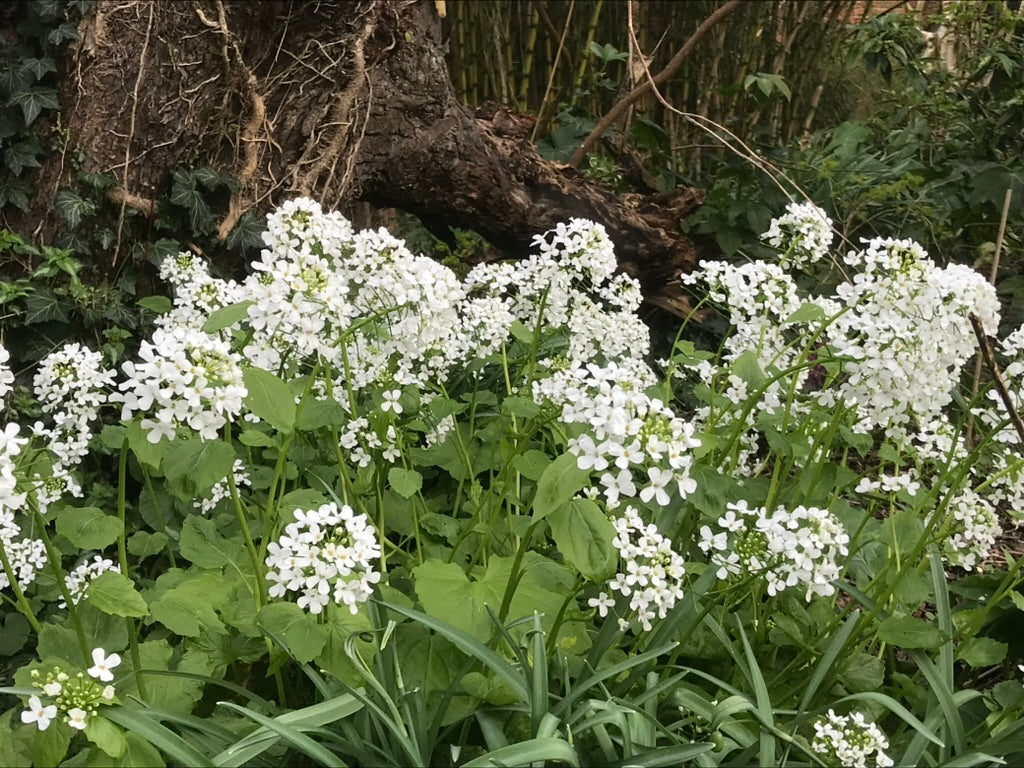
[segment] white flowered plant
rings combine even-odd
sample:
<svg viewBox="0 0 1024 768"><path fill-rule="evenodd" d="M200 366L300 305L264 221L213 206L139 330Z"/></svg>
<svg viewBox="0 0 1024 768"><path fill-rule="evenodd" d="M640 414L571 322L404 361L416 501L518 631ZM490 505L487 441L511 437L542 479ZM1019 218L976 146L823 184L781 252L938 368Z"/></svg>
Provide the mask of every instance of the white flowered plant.
<svg viewBox="0 0 1024 768"><path fill-rule="evenodd" d="M75 730L85 730L89 725L89 718L98 714L100 706L113 704L116 699L113 670L122 663L118 653L107 654L103 648L94 648L91 653L93 665L85 672L69 673L57 665L44 675L37 668L31 671L32 684L43 696L33 695L28 698L28 709L21 713L21 721L26 724L35 724L40 731L46 730L60 714L64 714L63 723Z"/></svg>
<svg viewBox="0 0 1024 768"><path fill-rule="evenodd" d="M273 597L285 597L289 592L298 594L298 606L313 614L321 613L330 602L347 606L352 613L357 613L360 604L368 600L380 578L380 572L375 569L375 563L380 557L380 547L374 530L364 514L355 514L347 504L339 507L333 502L312 510L294 510L295 521L286 526L284 534L275 542L269 543L266 564L268 568L267 580L272 583L268 593Z"/></svg>
<svg viewBox="0 0 1024 768"><path fill-rule="evenodd" d="M895 763L885 752L889 747L888 739L878 726L867 721L862 713L856 712L849 715L837 715L831 708L826 715L817 719L814 724L815 733L811 743L812 750L823 758L827 765L842 768L888 768Z"/></svg>

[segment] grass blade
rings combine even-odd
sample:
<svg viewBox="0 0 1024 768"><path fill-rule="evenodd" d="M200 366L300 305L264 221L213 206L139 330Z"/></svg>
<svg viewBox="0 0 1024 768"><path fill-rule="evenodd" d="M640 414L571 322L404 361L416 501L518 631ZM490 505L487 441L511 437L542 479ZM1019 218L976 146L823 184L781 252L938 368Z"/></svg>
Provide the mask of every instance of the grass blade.
<svg viewBox="0 0 1024 768"><path fill-rule="evenodd" d="M346 764L335 754L295 728L231 702L221 701L218 705L237 711L277 734L283 740L298 751L317 761L321 765L330 766L334 768L345 768Z"/></svg>

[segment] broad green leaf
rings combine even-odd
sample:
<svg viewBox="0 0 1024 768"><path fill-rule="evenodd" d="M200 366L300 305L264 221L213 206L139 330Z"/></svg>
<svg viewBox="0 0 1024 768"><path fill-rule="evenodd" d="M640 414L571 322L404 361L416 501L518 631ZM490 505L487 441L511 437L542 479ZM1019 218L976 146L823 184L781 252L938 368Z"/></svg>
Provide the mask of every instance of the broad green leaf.
<svg viewBox="0 0 1024 768"><path fill-rule="evenodd" d="M88 588L87 599L97 610L110 615L128 617L141 617L149 615L149 610L143 597L135 590L135 586L131 579L117 572L109 571L101 574L92 581Z"/></svg>
<svg viewBox="0 0 1024 768"><path fill-rule="evenodd" d="M76 229L83 219L95 213L96 206L93 201L82 197L72 190L66 189L59 191L54 199L55 208L61 215L72 230Z"/></svg>
<svg viewBox="0 0 1024 768"><path fill-rule="evenodd" d="M175 494L184 501L190 502L198 497L205 496L214 485L224 479L232 469L236 454L230 444L220 441L203 441L198 439L174 441L168 445L163 461L163 470L169 486Z"/></svg>
<svg viewBox="0 0 1024 768"><path fill-rule="evenodd" d="M33 763L30 753L30 743L35 729L30 730L24 727L19 718L17 726L12 728L12 720L16 712L16 709L10 709L0 717L0 764L8 768L32 768Z"/></svg>
<svg viewBox="0 0 1024 768"><path fill-rule="evenodd" d="M957 658L965 662L970 666L977 668L993 666L1000 663L1005 659L1008 649L1008 644L985 637L971 637L962 642L957 650Z"/></svg>
<svg viewBox="0 0 1024 768"><path fill-rule="evenodd" d="M176 634L188 637L198 637L204 629L216 633L223 633L225 629L211 602L211 596L223 591L222 583L223 579L219 574L203 574L191 578L166 591L150 603L150 612L154 619Z"/></svg>
<svg viewBox="0 0 1024 768"><path fill-rule="evenodd" d="M56 727L52 722L50 727L43 731L35 729L31 743L30 751L32 756L32 764L37 767L48 766L57 766L63 761L68 749L73 731L66 727Z"/></svg>
<svg viewBox="0 0 1024 768"><path fill-rule="evenodd" d="M148 432L141 427L141 419L135 419L127 425L127 436L130 448L139 462L148 466L153 469L159 469L168 447L173 444L166 441L155 443L148 440Z"/></svg>
<svg viewBox="0 0 1024 768"><path fill-rule="evenodd" d="M87 739L98 747L107 755L112 758L120 758L126 751L126 738L123 730L101 715L95 714L88 717L85 732Z"/></svg>
<svg viewBox="0 0 1024 768"><path fill-rule="evenodd" d="M173 304L170 298L166 296L155 295L146 297L137 301L137 305L158 315L166 314L172 310Z"/></svg>
<svg viewBox="0 0 1024 768"><path fill-rule="evenodd" d="M807 302L802 304L799 308L789 315L783 322L787 324L794 323L802 323L819 322L825 319L825 313L821 306L812 302Z"/></svg>
<svg viewBox="0 0 1024 768"><path fill-rule="evenodd" d="M292 521L292 514L294 510L299 509L307 511L317 509L327 503L326 497L321 492L306 488L289 492L282 497L278 506L278 510L282 520L287 523Z"/></svg>
<svg viewBox="0 0 1024 768"><path fill-rule="evenodd" d="M388 471L388 481L394 491L400 496L407 499L412 497L421 490L423 483L422 475L416 470L393 467Z"/></svg>
<svg viewBox="0 0 1024 768"><path fill-rule="evenodd" d="M294 430L296 419L296 406L293 394L287 384L275 375L258 368L249 368L244 371L244 382L248 392L244 402L252 413L283 433L288 434Z"/></svg>
<svg viewBox="0 0 1024 768"><path fill-rule="evenodd" d="M239 442L248 447L270 447L276 444L273 438L264 432L256 429L246 429L241 432L239 436Z"/></svg>
<svg viewBox="0 0 1024 768"><path fill-rule="evenodd" d="M614 575L619 554L612 543L616 535L614 527L608 517L593 500L586 499L574 499L551 513L547 519L555 542L565 559L575 567L584 577L593 582L602 582Z"/></svg>
<svg viewBox="0 0 1024 768"><path fill-rule="evenodd" d="M488 642L495 628L487 612L487 604L497 613L500 606L500 596L496 600L493 593L482 592L471 583L459 565L432 559L413 569L413 578L417 594L426 613L445 622L483 642Z"/></svg>
<svg viewBox="0 0 1024 768"><path fill-rule="evenodd" d="M212 520L191 514L182 525L180 540L180 551L182 556L201 568L214 569L229 565L241 571L252 570L241 538L226 538L218 532L216 523Z"/></svg>
<svg viewBox="0 0 1024 768"><path fill-rule="evenodd" d="M737 357L732 365L732 370L734 374L738 376L747 384L752 387L760 386L765 380L765 376L758 361L757 355L753 352L748 350Z"/></svg>
<svg viewBox="0 0 1024 768"><path fill-rule="evenodd" d="M43 623L38 635L36 652L40 659L58 659L85 668L89 665L78 642L77 637L73 628L64 624Z"/></svg>
<svg viewBox="0 0 1024 768"><path fill-rule="evenodd" d="M540 412L540 408L531 398L516 396L509 396L504 399L502 403L502 411L513 416L529 419L533 418Z"/></svg>
<svg viewBox="0 0 1024 768"><path fill-rule="evenodd" d="M123 528L117 517L105 514L102 510L94 507L78 508L66 507L58 513L56 521L57 532L80 550L102 550L117 540Z"/></svg>
<svg viewBox="0 0 1024 768"><path fill-rule="evenodd" d="M884 678L884 664L882 660L870 654L859 651L847 657L841 666L840 677L846 688L853 693L878 690L882 685Z"/></svg>
<svg viewBox="0 0 1024 768"><path fill-rule="evenodd" d="M12 656L24 647L30 633L30 626L26 618L21 614L12 611L5 616L0 629L0 655L7 657Z"/></svg>
<svg viewBox="0 0 1024 768"><path fill-rule="evenodd" d="M522 454L515 456L512 461L513 467L528 479L535 482L539 480L545 470L552 462L551 458L546 452L537 450L528 450Z"/></svg>
<svg viewBox="0 0 1024 768"><path fill-rule="evenodd" d="M936 625L913 616L890 616L879 624L877 632L878 638L884 642L903 648L938 648L946 639Z"/></svg>
<svg viewBox="0 0 1024 768"><path fill-rule="evenodd" d="M213 334L234 325L248 317L248 310L255 302L251 300L244 300L218 309L211 313L202 327L204 333Z"/></svg>
<svg viewBox="0 0 1024 768"><path fill-rule="evenodd" d="M339 426L347 422L349 417L340 404L332 398L319 399L307 398L303 403L297 417L296 425L298 429L307 431L326 427Z"/></svg>
<svg viewBox="0 0 1024 768"><path fill-rule="evenodd" d="M9 105L21 107L26 126L30 126L44 109L54 110L59 109L59 104L56 90L49 88L41 88L35 87L14 93L8 100Z"/></svg>
<svg viewBox="0 0 1024 768"><path fill-rule="evenodd" d="M264 627L273 635L283 639L291 655L300 663L305 663L313 660L321 653L327 641L329 632L327 627L318 623L316 617L305 612L294 603L279 601L275 601L261 610L258 615L257 622L259 626Z"/></svg>
<svg viewBox="0 0 1024 768"><path fill-rule="evenodd" d="M546 468L538 481L537 489L533 502L533 519L540 519L561 507L586 486L589 479L589 471L580 469L575 456L569 452L556 459Z"/></svg>
<svg viewBox="0 0 1024 768"><path fill-rule="evenodd" d="M129 552L137 557L141 559L160 553L165 549L168 539L166 535L160 532L138 531L127 539L126 545Z"/></svg>

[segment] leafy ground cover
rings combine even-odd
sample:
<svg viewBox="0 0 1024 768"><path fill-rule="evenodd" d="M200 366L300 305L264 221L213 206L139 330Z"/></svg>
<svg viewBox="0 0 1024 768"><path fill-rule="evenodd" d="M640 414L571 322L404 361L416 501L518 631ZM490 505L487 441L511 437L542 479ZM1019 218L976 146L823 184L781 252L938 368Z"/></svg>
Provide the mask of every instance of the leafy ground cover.
<svg viewBox="0 0 1024 768"><path fill-rule="evenodd" d="M790 205L762 237L777 257L740 264L706 262L679 287L697 296L695 318L729 327L714 350L695 345L685 324L668 356L652 355L635 282L616 271L615 253L600 224L575 219L537 238L531 259L475 266L463 279L382 230L356 232L344 218L299 198L269 216L262 253L243 282L218 279L190 252L168 257L161 268L174 298L146 301L158 326L120 370L107 369L102 355L74 343L44 358L33 381L39 422L19 424L8 410L0 448L0 532L5 712L0 718L0 763L7 765L864 765L1012 765L1023 754L1019 560L995 547L1024 497L1019 435L1011 418L1024 371L1021 329L998 341L1001 388L972 382L968 365L979 343L971 327L998 329L1001 310L993 287L967 266L937 266L914 241L879 237L834 254L831 221L814 205ZM15 376L4 366L0 386L6 396ZM836 286L818 296L799 286ZM96 479L106 465L117 479Z"/></svg>

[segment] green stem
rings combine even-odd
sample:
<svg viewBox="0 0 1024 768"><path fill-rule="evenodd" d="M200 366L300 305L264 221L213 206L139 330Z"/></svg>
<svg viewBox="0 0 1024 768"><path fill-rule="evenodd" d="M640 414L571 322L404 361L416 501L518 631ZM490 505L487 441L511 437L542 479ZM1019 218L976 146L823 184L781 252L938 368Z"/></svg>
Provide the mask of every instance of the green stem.
<svg viewBox="0 0 1024 768"><path fill-rule="evenodd" d="M15 597L14 603L19 611L25 616L33 630L38 634L41 630L41 626L21 588L11 566L6 550L6 544L4 539L0 536L0 563Z"/></svg>
<svg viewBox="0 0 1024 768"><path fill-rule="evenodd" d="M128 577L129 569L126 546L126 498L127 460L129 449L129 442L126 436L122 443L119 459L117 509L120 526L117 542L120 572L123 576ZM138 641L137 627L131 617L125 617L125 621L129 639L129 650L136 676L136 683L142 699L149 700L144 679Z"/></svg>

